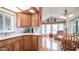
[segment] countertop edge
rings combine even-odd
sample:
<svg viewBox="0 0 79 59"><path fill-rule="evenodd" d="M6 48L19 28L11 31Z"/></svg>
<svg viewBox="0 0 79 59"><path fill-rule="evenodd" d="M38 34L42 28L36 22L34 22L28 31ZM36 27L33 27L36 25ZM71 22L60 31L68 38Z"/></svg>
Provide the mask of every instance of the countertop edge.
<svg viewBox="0 0 79 59"><path fill-rule="evenodd" d="M4 40L17 37L22 36L29 35L33 35L40 36L42 34L34 33L23 33L19 34L16 34L9 36L0 37L0 41L3 40Z"/></svg>

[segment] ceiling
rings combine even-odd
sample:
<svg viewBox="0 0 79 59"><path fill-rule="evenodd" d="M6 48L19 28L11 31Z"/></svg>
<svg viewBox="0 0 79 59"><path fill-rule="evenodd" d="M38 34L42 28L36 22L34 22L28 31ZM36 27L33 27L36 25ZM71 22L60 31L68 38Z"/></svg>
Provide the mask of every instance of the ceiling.
<svg viewBox="0 0 79 59"><path fill-rule="evenodd" d="M50 17L53 17L60 18L61 15L64 14L65 7L43 7L42 10L42 20L44 20ZM71 12L75 15L73 17L69 18L66 19L72 19L78 16L79 16L79 7L66 7L69 13L70 12Z"/></svg>
<svg viewBox="0 0 79 59"><path fill-rule="evenodd" d="M30 14L34 13L39 12L39 8L37 7L2 7L0 8L6 9L15 13L21 12Z"/></svg>

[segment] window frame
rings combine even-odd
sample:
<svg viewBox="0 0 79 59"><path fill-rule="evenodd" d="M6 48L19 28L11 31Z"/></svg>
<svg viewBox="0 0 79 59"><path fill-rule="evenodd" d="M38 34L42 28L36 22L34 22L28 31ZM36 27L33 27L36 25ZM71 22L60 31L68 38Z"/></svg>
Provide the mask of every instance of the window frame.
<svg viewBox="0 0 79 59"><path fill-rule="evenodd" d="M56 25L56 29L57 28L55 31L65 31L64 30L64 23L59 23L59 24L41 24L43 25L45 29L42 28L41 26L42 30L43 31L43 30L45 31L43 32L41 33L44 35L48 34L47 31L47 25L50 25L51 29L50 27L50 33L51 33L57 34L57 32L55 33L54 32L53 30L55 29L53 29L54 25ZM63 27L62 25L63 29L61 30L59 28L61 24L63 25Z"/></svg>
<svg viewBox="0 0 79 59"><path fill-rule="evenodd" d="M14 23L16 23L14 21L16 17L15 16L15 15L4 12L1 12L0 10L0 14L2 14L3 20L2 18L3 22L3 30L0 30L0 33L13 32L14 32L14 25L15 27ZM11 17L11 30L6 29L6 18L5 20L6 15Z"/></svg>

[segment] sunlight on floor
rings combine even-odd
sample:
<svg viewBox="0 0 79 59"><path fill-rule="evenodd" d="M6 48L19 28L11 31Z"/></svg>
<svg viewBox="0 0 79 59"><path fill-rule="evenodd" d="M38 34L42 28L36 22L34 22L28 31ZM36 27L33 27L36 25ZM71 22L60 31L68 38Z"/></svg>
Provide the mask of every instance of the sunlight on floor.
<svg viewBox="0 0 79 59"><path fill-rule="evenodd" d="M42 45L43 43L42 47L47 48L48 48L49 51L60 51L61 49L59 44L52 40L49 39L51 38L43 37L42 40Z"/></svg>

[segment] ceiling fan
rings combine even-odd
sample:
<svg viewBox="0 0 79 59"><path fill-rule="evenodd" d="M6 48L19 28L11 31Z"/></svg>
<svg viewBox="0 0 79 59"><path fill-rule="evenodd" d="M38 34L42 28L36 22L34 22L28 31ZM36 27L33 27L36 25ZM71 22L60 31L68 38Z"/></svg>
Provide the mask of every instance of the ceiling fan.
<svg viewBox="0 0 79 59"><path fill-rule="evenodd" d="M65 19L70 18L68 17L73 17L74 16L72 12L69 12L67 8L65 8L64 13L64 14L60 16L60 18Z"/></svg>

